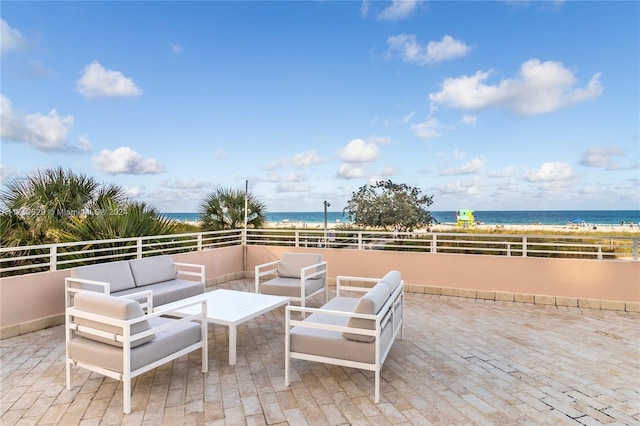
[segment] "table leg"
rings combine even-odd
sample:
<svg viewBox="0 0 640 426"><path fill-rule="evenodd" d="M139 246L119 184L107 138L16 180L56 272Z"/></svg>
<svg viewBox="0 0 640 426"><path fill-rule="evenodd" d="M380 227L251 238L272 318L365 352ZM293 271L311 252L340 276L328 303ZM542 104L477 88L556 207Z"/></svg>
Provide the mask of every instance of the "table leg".
<svg viewBox="0 0 640 426"><path fill-rule="evenodd" d="M236 326L235 324L231 324L230 326L229 324L229 365L235 365L236 363L236 339L237 341L236 332Z"/></svg>

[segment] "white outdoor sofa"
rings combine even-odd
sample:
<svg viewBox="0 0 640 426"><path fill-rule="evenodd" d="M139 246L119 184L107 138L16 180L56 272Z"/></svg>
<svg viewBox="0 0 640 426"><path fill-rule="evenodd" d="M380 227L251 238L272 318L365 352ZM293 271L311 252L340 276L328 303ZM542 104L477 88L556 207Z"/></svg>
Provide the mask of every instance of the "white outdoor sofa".
<svg viewBox="0 0 640 426"><path fill-rule="evenodd" d="M159 306L204 293L205 289L205 265L200 265L174 262L170 255L162 255L126 261L110 262L78 267L71 270L71 276L65 279L66 307L71 306L74 293L83 290L91 290L114 296L125 296L145 290L151 290L153 295L153 306Z"/></svg>
<svg viewBox="0 0 640 426"><path fill-rule="evenodd" d="M299 359L375 371L375 403L379 403L380 393L380 371L398 332L403 335L403 294L404 284L399 271L390 271L382 279L340 276L337 277L337 296L320 308L313 308L290 306L286 307L285 344L285 385L290 385L290 359ZM365 293L362 297L345 297L340 293L345 291ZM305 320L297 320L291 315L295 312L311 314ZM347 285L353 283L376 283L373 287Z"/></svg>
<svg viewBox="0 0 640 426"><path fill-rule="evenodd" d="M123 382L123 411L127 414L131 412L131 380L135 377L168 362L198 349L202 351L201 369L203 373L208 371L207 318L206 300L184 302L179 306L154 312L150 290L130 296L137 298L141 297L146 300L147 314L139 302L125 297L115 297L92 291L80 291L73 297L73 305L65 309L66 337L66 379L67 389L71 390L73 386L72 366L81 367ZM167 315L176 317L175 311L192 305L199 305L197 312L179 319L162 317Z"/></svg>

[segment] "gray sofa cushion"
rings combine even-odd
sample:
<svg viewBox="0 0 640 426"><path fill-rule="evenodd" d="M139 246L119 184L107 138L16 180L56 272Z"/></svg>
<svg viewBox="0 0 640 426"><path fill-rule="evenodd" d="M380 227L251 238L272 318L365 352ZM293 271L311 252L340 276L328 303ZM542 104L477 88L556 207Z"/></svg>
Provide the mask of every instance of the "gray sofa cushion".
<svg viewBox="0 0 640 426"><path fill-rule="evenodd" d="M369 314L377 314L387 301L391 293L390 285L381 281L360 298L357 304L353 310L354 313ZM349 318L347 326L351 327L375 330L375 321L366 319L356 318ZM352 333L343 333L344 337L357 341L368 342L374 342L375 336L369 336Z"/></svg>
<svg viewBox="0 0 640 426"><path fill-rule="evenodd" d="M71 270L71 277L90 280L106 282L110 283L110 292L115 292L132 288L136 286L128 261L120 261L86 266L75 268ZM96 290L95 286L81 285L81 288Z"/></svg>
<svg viewBox="0 0 640 426"><path fill-rule="evenodd" d="M74 296L74 307L78 310L116 319L123 320L128 320L145 316L139 303L133 300L105 295L101 293L89 291L81 291ZM75 317L74 321L76 324L123 336L123 328L79 317ZM122 348L123 344L112 339L105 338L87 333L78 331L77 334L88 339L104 343L113 346ZM131 334L135 334L151 329L148 321L144 320L131 326ZM135 347L155 339L153 334L132 342L130 347Z"/></svg>
<svg viewBox="0 0 640 426"><path fill-rule="evenodd" d="M380 281L389 284L390 288L390 293L393 293L400 284L401 282L401 274L400 272L396 270L392 270L387 273Z"/></svg>
<svg viewBox="0 0 640 426"><path fill-rule="evenodd" d="M261 293L266 294L290 297L301 297L301 282L299 278L287 278L279 277L274 279L273 279L266 282L261 285ZM323 288L323 281L318 279L312 279L310 280L306 280L305 296L309 295Z"/></svg>
<svg viewBox="0 0 640 426"><path fill-rule="evenodd" d="M323 258L321 254L307 253L283 253L281 256L278 268L278 276L286 278L301 278L301 269L305 267L323 262Z"/></svg>
<svg viewBox="0 0 640 426"><path fill-rule="evenodd" d="M178 350L201 341L201 325L194 322L187 322L163 331L156 333L156 339L146 344L131 349L131 370L135 370L174 353ZM69 358L80 361L89 361L92 365L96 365L112 371L123 373L123 349L101 343L81 337L77 337L68 342ZM149 322L155 327L167 322L176 320L165 318L153 318Z"/></svg>
<svg viewBox="0 0 640 426"><path fill-rule="evenodd" d="M120 296L124 296L144 290L151 290L153 299L154 306L159 306L193 296L199 295L204 293L204 283L187 280L175 279L174 280L151 284L141 288L140 287L119 292L115 295ZM146 301L145 297L137 300L141 302Z"/></svg>
<svg viewBox="0 0 640 426"><path fill-rule="evenodd" d="M129 262L130 267L137 287L145 286L151 284L172 280L176 278L177 274L172 258L168 255L164 255L133 260Z"/></svg>
<svg viewBox="0 0 640 426"><path fill-rule="evenodd" d="M366 363L375 363L375 344L348 339L337 331L312 329L297 326L290 330L290 348L292 352L304 353L327 357ZM323 306L323 309L352 312L358 302L358 298L336 297ZM315 313L307 317L304 321L345 326L349 318L338 316ZM393 328L390 321L383 329L381 335L381 357L392 340L393 334Z"/></svg>

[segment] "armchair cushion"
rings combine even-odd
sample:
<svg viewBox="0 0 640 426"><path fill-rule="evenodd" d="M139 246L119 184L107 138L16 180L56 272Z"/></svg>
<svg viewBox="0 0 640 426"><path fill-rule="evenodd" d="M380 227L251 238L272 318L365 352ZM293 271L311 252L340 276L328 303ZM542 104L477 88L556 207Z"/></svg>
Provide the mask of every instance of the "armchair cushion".
<svg viewBox="0 0 640 426"><path fill-rule="evenodd" d="M77 310L121 320L128 320L136 318L143 317L144 313L139 303L134 300L105 295L101 293L89 291L82 291L75 295L74 301L74 305ZM89 327L110 333L122 335L123 331L121 327L111 325L83 318L76 317L75 320L76 325ZM98 336L80 331L76 333L85 338L116 347L122 348L123 344L113 339ZM144 320L131 326L131 334L139 333L150 329L151 327L148 321ZM141 339L131 342L131 347L133 348L149 342L156 337L152 334Z"/></svg>
<svg viewBox="0 0 640 426"><path fill-rule="evenodd" d="M391 293L390 285L385 282L380 281L363 296L359 300L353 311L354 313L367 314L376 315L387 301ZM350 318L346 325L350 327L366 329L375 330L375 321L361 318ZM348 339L364 342L371 342L376 338L373 336L360 335L346 332L342 335Z"/></svg>
<svg viewBox="0 0 640 426"><path fill-rule="evenodd" d="M299 278L288 278L278 277L266 282L262 284L262 292L266 294L289 297L301 297L301 284ZM311 279L306 281L305 292L305 297L323 288L323 281L319 279Z"/></svg>
<svg viewBox="0 0 640 426"><path fill-rule="evenodd" d="M321 254L307 253L282 253L278 269L278 273L279 277L288 278L294 278L301 279L301 269L305 267L323 262L323 258Z"/></svg>
<svg viewBox="0 0 640 426"><path fill-rule="evenodd" d="M172 354L177 351L201 340L201 325L194 322L184 324L180 327L173 327L156 333L156 338L147 344L132 347L131 354L131 370L136 370ZM91 360L91 364L113 371L123 373L123 358L122 349L114 346L107 346L94 340L82 338L74 338L68 342L69 358L77 360ZM154 328L175 319L162 318L154 318L149 321Z"/></svg>
<svg viewBox="0 0 640 426"><path fill-rule="evenodd" d="M115 292L135 288L136 285L128 261L120 261L86 266L75 268L71 270L71 277L75 278L106 282L110 283L110 291Z"/></svg>
<svg viewBox="0 0 640 426"><path fill-rule="evenodd" d="M159 256L138 259L129 261L131 271L135 280L135 285L139 287L160 282L172 280L178 276L171 256L167 255Z"/></svg>

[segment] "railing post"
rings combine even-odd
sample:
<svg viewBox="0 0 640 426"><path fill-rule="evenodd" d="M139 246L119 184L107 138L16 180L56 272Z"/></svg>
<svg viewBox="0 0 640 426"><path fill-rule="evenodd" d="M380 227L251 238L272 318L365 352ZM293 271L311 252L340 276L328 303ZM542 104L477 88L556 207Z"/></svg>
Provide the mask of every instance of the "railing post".
<svg viewBox="0 0 640 426"><path fill-rule="evenodd" d="M142 258L143 249L142 242L142 238L138 237L136 241L137 251L137 258L140 259Z"/></svg>
<svg viewBox="0 0 640 426"><path fill-rule="evenodd" d="M510 257L511 255L511 246L510 242L506 241L505 240L507 252L507 256Z"/></svg>
<svg viewBox="0 0 640 426"><path fill-rule="evenodd" d="M300 246L299 243L299 232L297 229L295 232L295 247L299 247Z"/></svg>
<svg viewBox="0 0 640 426"><path fill-rule="evenodd" d="M634 238L633 241L633 261L637 262L638 260L638 238Z"/></svg>
<svg viewBox="0 0 640 426"><path fill-rule="evenodd" d="M601 244L599 245L598 246L597 259L600 260L604 259L603 258L602 252L602 248Z"/></svg>
<svg viewBox="0 0 640 426"><path fill-rule="evenodd" d="M202 251L202 242L203 238L202 233L198 233L197 236L197 251Z"/></svg>
<svg viewBox="0 0 640 426"><path fill-rule="evenodd" d="M50 248L50 271L56 271L57 269L57 245L52 245Z"/></svg>
<svg viewBox="0 0 640 426"><path fill-rule="evenodd" d="M431 253L437 253L437 235L434 233L432 236L432 238L430 250Z"/></svg>
<svg viewBox="0 0 640 426"><path fill-rule="evenodd" d="M527 238L528 237L524 236L522 242L522 255L523 257L527 257Z"/></svg>
<svg viewBox="0 0 640 426"><path fill-rule="evenodd" d="M363 250L363 243L362 232L358 232L358 250Z"/></svg>

